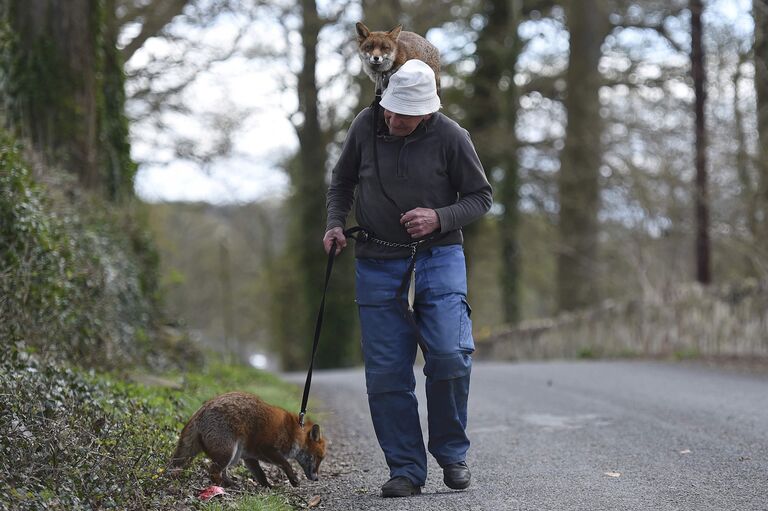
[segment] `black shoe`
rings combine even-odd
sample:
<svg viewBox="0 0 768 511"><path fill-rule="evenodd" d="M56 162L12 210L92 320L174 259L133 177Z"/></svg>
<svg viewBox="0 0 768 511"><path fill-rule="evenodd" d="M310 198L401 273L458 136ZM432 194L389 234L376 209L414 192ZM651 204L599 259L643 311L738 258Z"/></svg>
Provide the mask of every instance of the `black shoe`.
<svg viewBox="0 0 768 511"><path fill-rule="evenodd" d="M381 489L382 491L382 497L406 497L420 494L422 489L418 486L415 486L406 476L398 476L392 478L383 485Z"/></svg>
<svg viewBox="0 0 768 511"><path fill-rule="evenodd" d="M471 474L465 461L447 465L443 467L444 477L444 482L449 488L458 490L465 489L470 485Z"/></svg>

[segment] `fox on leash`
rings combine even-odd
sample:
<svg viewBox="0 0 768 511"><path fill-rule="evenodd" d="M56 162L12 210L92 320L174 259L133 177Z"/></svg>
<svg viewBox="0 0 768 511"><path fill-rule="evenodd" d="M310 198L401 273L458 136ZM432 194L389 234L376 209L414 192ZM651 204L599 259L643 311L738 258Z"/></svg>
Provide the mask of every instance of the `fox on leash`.
<svg viewBox="0 0 768 511"><path fill-rule="evenodd" d="M403 31L401 24L389 31L371 31L361 22L357 22L356 28L359 56L362 62L364 72L373 80L377 89L383 91L386 87L390 76L404 63L408 60L415 59L422 60L431 67L435 74L438 95L440 91L440 57L439 50L423 37L413 32Z"/></svg>
<svg viewBox="0 0 768 511"><path fill-rule="evenodd" d="M319 466L325 455L326 446L318 425L307 420L304 427L300 426L298 416L281 408L270 405L253 394L241 392L231 392L216 397L206 402L190 419L182 430L176 449L171 458L170 467L176 471L180 470L202 451L211 459L210 474L213 483L228 486L234 484L226 470L236 465L241 459L262 486L271 487L258 461L264 461L278 466L285 472L292 486L300 485L297 477L288 459L293 458L300 464L309 480L317 480Z"/></svg>

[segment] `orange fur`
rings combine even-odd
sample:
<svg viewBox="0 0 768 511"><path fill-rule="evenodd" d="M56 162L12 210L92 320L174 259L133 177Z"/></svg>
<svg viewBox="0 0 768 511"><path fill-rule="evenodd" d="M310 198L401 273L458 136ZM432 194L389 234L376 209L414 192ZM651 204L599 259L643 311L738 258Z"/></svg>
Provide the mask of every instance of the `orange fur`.
<svg viewBox="0 0 768 511"><path fill-rule="evenodd" d="M364 71L382 91L387 85L389 77L404 63L408 60L415 59L422 60L432 68L435 73L438 94L440 90L440 54L436 47L421 36L412 32L402 31L402 26L398 26L389 31L370 31L363 23L357 22L356 28L359 56L362 62Z"/></svg>
<svg viewBox="0 0 768 511"><path fill-rule="evenodd" d="M241 392L231 392L215 397L207 402L192 416L183 429L170 463L171 468L177 469L184 468L199 452L204 452L212 461L210 472L212 481L216 484L232 485L232 481L227 474L227 469L237 464L242 459L261 485L270 486L258 461L263 461L277 465L282 468L293 486L298 486L299 482L288 460L294 457L302 467L308 479L316 480L319 466L325 455L325 440L320 436L319 426L307 420L303 429L299 425L297 415L281 408L270 405L255 395Z"/></svg>

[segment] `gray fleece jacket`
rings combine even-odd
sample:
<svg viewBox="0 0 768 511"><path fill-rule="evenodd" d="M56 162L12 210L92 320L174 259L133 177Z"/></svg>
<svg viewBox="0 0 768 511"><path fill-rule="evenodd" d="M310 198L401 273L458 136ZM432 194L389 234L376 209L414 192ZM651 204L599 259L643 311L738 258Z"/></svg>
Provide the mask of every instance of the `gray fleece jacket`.
<svg viewBox="0 0 768 511"><path fill-rule="evenodd" d="M463 240L461 228L485 214L492 205L492 190L467 131L452 120L438 112L418 126L413 133L405 137L390 136L383 122L383 112L379 111L378 154L381 182L377 179L373 153L373 110L367 107L354 120L348 132L341 154L333 171L331 183L327 195L327 219L326 230L336 227L345 227L346 219L354 201L357 224L382 240L404 244L414 241L399 222L401 214L418 207L435 209L439 218L441 228L425 246L461 244ZM370 241L365 243L355 243L355 257L391 259L409 257L409 249L390 248ZM381 186L397 205L392 204L382 193Z"/></svg>

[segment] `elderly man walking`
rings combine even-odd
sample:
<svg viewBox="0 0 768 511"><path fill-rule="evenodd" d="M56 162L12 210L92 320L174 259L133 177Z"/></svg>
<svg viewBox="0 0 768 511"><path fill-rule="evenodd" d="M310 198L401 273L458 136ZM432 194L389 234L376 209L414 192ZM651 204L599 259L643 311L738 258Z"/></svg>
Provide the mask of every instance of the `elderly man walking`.
<svg viewBox="0 0 768 511"><path fill-rule="evenodd" d="M466 433L470 376L474 346L467 294L466 269L461 228L485 214L492 204L492 191L467 131L438 111L440 107L434 72L423 61L409 60L392 76L380 102L380 113L368 107L353 120L333 175L327 196L327 227L323 242L327 253L335 240L338 252L346 247L345 222L354 201L356 221L364 233L356 245L356 298L362 330L362 344L369 406L376 435L390 470L390 478L382 487L383 497L401 497L419 494L427 476L427 460L418 412L413 367L418 346L424 353L428 418L428 449L442 468L444 482L451 489L466 489L470 483L470 472L465 460L470 443Z"/></svg>

